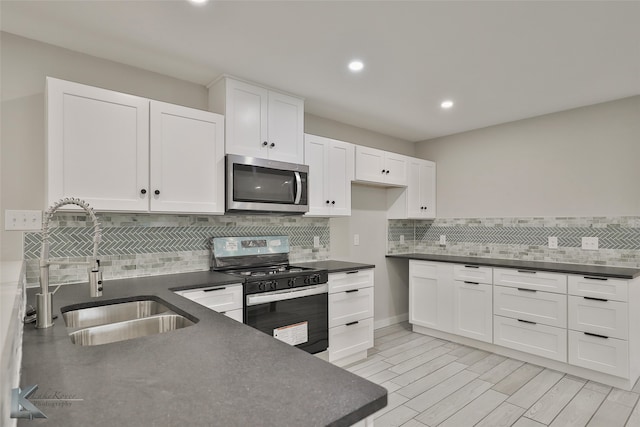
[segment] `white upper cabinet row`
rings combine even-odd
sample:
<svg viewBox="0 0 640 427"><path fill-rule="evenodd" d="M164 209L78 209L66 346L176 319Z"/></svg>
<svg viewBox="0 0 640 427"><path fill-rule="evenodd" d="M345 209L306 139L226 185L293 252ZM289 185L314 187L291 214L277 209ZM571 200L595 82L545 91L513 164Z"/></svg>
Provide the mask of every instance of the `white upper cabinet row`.
<svg viewBox="0 0 640 427"><path fill-rule="evenodd" d="M304 99L278 92L226 76L222 76L209 87L209 109L225 116L226 133L225 137L226 153L234 154L300 164L304 162Z"/></svg>
<svg viewBox="0 0 640 427"><path fill-rule="evenodd" d="M76 197L84 199L96 210L148 212L178 212L224 214L224 127L223 116L217 114L47 77L47 206L64 197Z"/></svg>

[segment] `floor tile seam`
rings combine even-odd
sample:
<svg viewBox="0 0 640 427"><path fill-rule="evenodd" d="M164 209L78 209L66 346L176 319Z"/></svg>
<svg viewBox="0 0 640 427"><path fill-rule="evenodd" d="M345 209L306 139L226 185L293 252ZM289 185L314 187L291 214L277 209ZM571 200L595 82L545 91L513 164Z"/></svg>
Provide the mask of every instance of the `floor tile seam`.
<svg viewBox="0 0 640 427"><path fill-rule="evenodd" d="M401 374L407 373L408 372L434 360L444 355L448 354L449 353L444 353L442 354L437 356L424 362L419 364L404 372L400 373ZM423 355L427 353L428 351L412 358L406 360L397 364L393 364L392 362L386 362L392 364L393 367L400 365L402 363L407 362Z"/></svg>
<svg viewBox="0 0 640 427"><path fill-rule="evenodd" d="M402 385L397 383L394 383L399 385L403 388L408 386L437 371L447 366L451 363L457 362L457 360L452 360L452 361L443 366L425 374L414 380L410 382L406 385ZM432 359L431 361L428 361L423 364L413 368L413 370L417 369L422 366L431 362L436 359ZM405 373L399 374L398 377L403 375L407 373L406 371ZM447 354L442 355L438 357L442 357L446 355ZM459 370L456 374L460 372Z"/></svg>
<svg viewBox="0 0 640 427"><path fill-rule="evenodd" d="M543 368L537 375L530 379L520 387L511 394L510 397L514 395L515 394L532 381L544 372L547 368ZM546 391L543 395L534 402L527 408L523 408L523 407L515 403L509 402L521 408L525 409L525 411L527 411L537 403L546 393ZM557 384L561 379L565 377L566 374L563 374L562 376L551 385L547 391L547 392ZM560 373L562 372L551 370L550 371L558 372Z"/></svg>
<svg viewBox="0 0 640 427"><path fill-rule="evenodd" d="M551 425L556 419L564 410L578 395L585 387L588 382L587 380L574 395L558 412L553 418L547 425ZM598 393L598 392L594 390L590 390L596 393ZM606 398L606 395L604 400L603 398L603 403ZM533 406L532 404L532 408L535 404L535 402ZM564 377L565 376L561 377L564 378Z"/></svg>
<svg viewBox="0 0 640 427"><path fill-rule="evenodd" d="M389 362L387 363L391 363L395 366L421 356L430 351L434 350L443 346L444 342L442 344L432 348L427 349L424 351L420 353L415 356L411 357L410 358L397 363L393 364L393 362ZM384 360L385 359L389 359L397 356L399 354L397 354L390 356L386 357L382 356ZM415 348L411 348L411 349L418 348L420 347L413 347ZM442 354L449 354L449 352L445 353ZM398 353L401 354L403 353Z"/></svg>
<svg viewBox="0 0 640 427"><path fill-rule="evenodd" d="M470 401L462 407L460 408L454 413L437 425L439 425L443 423L448 419L454 416L459 412L461 411L470 404L482 396L490 390L492 390L493 389L489 388L488 389L478 396ZM504 402L505 402L508 397L509 396L505 394L494 390L497 393L504 394L502 395L506 396L504 400L502 400L498 406L499 406ZM473 425L475 425L482 421L482 419L486 418L493 410L476 423ZM494 411L497 407L497 405L494 409ZM486 382L490 385L491 383ZM482 381L484 380L479 380Z"/></svg>
<svg viewBox="0 0 640 427"><path fill-rule="evenodd" d="M463 369L461 370L456 372L448 377L444 378L440 381L430 387L426 389L416 396L408 399L410 400L432 389L447 380L460 373L461 372L466 370L467 369ZM415 382L419 381L419 380L440 370L452 363L454 363L457 361L453 361L448 364L441 367L432 372L421 377L417 380L412 382L405 386L402 386L398 391L402 390L403 388L407 387ZM480 377L475 377L472 381L479 378Z"/></svg>
<svg viewBox="0 0 640 427"><path fill-rule="evenodd" d="M463 388L476 379L477 379L477 376L476 376L466 383L462 385L450 393L445 396L444 396L439 400L429 407L419 413L421 414L427 411L432 407L439 403L446 398L450 396ZM464 371L464 370L454 374L456 375ZM417 396L415 397L417 397L421 395L426 392L426 391ZM411 401L413 399L408 399L407 402ZM433 387L429 389L430 391ZM411 409L413 408L408 407Z"/></svg>

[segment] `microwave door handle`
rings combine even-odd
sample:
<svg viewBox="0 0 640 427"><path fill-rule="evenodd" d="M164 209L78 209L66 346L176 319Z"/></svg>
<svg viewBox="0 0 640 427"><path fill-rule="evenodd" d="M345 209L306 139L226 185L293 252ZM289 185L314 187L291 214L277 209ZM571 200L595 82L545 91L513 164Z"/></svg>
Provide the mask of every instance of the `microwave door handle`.
<svg viewBox="0 0 640 427"><path fill-rule="evenodd" d="M302 194L302 184L301 177L299 172L294 172L295 177L296 181L296 194L294 204L300 204L300 202Z"/></svg>

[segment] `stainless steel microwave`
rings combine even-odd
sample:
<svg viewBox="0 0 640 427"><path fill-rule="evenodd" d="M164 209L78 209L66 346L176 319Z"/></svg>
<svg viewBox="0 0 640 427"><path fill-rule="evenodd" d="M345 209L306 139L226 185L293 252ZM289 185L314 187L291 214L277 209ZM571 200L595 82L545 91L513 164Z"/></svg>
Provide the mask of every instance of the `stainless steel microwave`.
<svg viewBox="0 0 640 427"><path fill-rule="evenodd" d="M257 158L229 154L226 158L226 212L267 213L273 212L277 213L302 214L308 212L308 166Z"/></svg>

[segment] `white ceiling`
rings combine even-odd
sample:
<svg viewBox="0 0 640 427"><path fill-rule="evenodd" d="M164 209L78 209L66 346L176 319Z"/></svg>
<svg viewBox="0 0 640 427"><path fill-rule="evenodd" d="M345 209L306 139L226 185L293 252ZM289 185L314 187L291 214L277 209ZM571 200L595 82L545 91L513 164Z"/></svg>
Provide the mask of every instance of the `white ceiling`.
<svg viewBox="0 0 640 427"><path fill-rule="evenodd" d="M567 109L640 94L640 2L586 1L551 2L407 1L211 1L203 6L194 6L185 0L157 1L1 1L1 30L205 85L223 72L306 97L305 110L311 113L406 140L417 141ZM358 57L366 63L360 75L349 72L346 67L348 60ZM452 110L442 111L438 104L447 97L457 102Z"/></svg>

